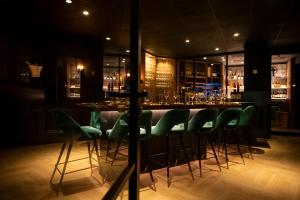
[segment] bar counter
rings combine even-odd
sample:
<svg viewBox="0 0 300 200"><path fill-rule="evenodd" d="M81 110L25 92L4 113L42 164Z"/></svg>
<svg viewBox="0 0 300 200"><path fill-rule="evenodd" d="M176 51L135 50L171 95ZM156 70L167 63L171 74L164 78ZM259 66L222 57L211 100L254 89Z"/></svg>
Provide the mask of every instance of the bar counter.
<svg viewBox="0 0 300 200"><path fill-rule="evenodd" d="M238 107L243 107L243 104L248 104L252 102L224 102L222 103L206 103L184 104L150 104L142 103L141 106L142 109L156 110L167 109L180 109L184 108L193 109L210 108L214 108L216 107L222 110L227 108ZM79 103L72 106L74 108L79 109L77 110L94 111L120 111L127 110L129 105L126 103L118 101L100 101L102 102L88 103Z"/></svg>

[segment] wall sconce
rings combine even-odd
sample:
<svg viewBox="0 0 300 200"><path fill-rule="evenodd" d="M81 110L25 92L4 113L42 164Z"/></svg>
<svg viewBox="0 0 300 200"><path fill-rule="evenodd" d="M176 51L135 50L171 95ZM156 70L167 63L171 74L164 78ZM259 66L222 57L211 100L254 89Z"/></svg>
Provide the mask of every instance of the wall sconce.
<svg viewBox="0 0 300 200"><path fill-rule="evenodd" d="M79 72L83 71L84 68L83 64L77 64L77 71Z"/></svg>

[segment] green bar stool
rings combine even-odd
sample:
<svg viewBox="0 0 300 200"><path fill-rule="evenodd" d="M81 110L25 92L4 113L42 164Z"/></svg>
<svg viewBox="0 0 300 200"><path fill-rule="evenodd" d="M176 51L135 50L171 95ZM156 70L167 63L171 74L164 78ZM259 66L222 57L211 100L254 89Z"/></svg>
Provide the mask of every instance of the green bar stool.
<svg viewBox="0 0 300 200"><path fill-rule="evenodd" d="M180 144L184 152L193 181L195 179L194 178L190 164L190 163L183 140L183 137L187 130L189 113L190 113L189 109L174 109L166 112L160 119L155 126L152 127L152 131L151 132L152 136L157 137L165 137L166 141L166 153L165 151L166 159L167 171L168 185L169 188L170 184L170 179L169 170L170 166L169 153L170 149L169 148L169 139L170 137L174 137L179 138Z"/></svg>
<svg viewBox="0 0 300 200"><path fill-rule="evenodd" d="M251 105L250 105L243 109L242 111L239 122L238 126L243 133L245 134L247 141L248 145L248 149L251 157L253 160L252 150L251 139L251 135L249 131L250 126L251 122L252 119L255 111L255 106Z"/></svg>
<svg viewBox="0 0 300 200"><path fill-rule="evenodd" d="M154 186L154 190L156 190L155 187L154 180L150 163L149 156L149 155L145 146L145 143L150 140L151 140L152 134L151 136L152 118L152 111L150 110L142 110L141 113L139 120L140 118L140 134L141 150L145 156L147 166L149 169L150 176L153 184ZM108 129L107 131L107 135L109 140L107 150L107 156L108 156L110 145L111 140L113 140L118 143L112 160L111 165L113 165L113 163L119 150L122 139L123 139L128 136L128 124L129 116L127 112L123 112L119 117L114 125L112 129Z"/></svg>
<svg viewBox="0 0 300 200"><path fill-rule="evenodd" d="M96 111L92 111L90 117L90 125L88 126L81 126L81 128L87 132L91 137L91 138L93 141L93 146L91 152L92 153L94 153L94 149L97 157L97 161L100 162L100 137L102 134L101 129L100 131L101 126L100 119L100 112ZM99 147L98 149L97 139L99 139ZM100 166L100 163L97 164ZM100 168L99 169L100 171Z"/></svg>
<svg viewBox="0 0 300 200"><path fill-rule="evenodd" d="M100 130L93 127L87 126L82 127L69 115L63 111L59 110L52 110L51 112L58 128L59 128L61 137L65 140L63 144L60 152L53 172L50 180L50 184L54 186L53 179L57 170L60 174L60 179L58 183L57 191L55 192L57 196L62 185L65 174L71 173L80 170L69 171L71 172L66 172L68 162L79 160L86 158L82 158L74 160L68 160L74 143L78 141L78 140L82 140L87 142L88 152L88 156L90 167L81 169L79 170L91 169L91 173L93 168L92 163L92 155L90 147L91 140L98 137L102 134ZM60 162L60 161L67 145L67 153L64 162ZM58 169L59 165L63 165L63 168L62 172ZM98 159L101 156L97 155L97 159ZM99 159L98 162L100 163Z"/></svg>
<svg viewBox="0 0 300 200"><path fill-rule="evenodd" d="M112 166L114 162L117 154L118 154L121 143L123 138L127 136L128 136L128 116L128 112L124 112L120 114L120 115L112 128L107 130L106 133L108 139L106 155L106 162L109 154L110 146L111 142L113 142L117 143L117 146L115 150L113 158L111 162L111 164Z"/></svg>
<svg viewBox="0 0 300 200"><path fill-rule="evenodd" d="M139 120L140 120L140 137L141 151L145 157L146 163L146 167L150 168L149 169L150 177L153 184L153 188L156 192L156 190L155 184L152 172L152 168L151 168L149 155L147 150L146 145L147 142L151 142L152 137L151 133L152 123L152 111L150 110L142 110ZM145 170L146 172L146 169Z"/></svg>
<svg viewBox="0 0 300 200"><path fill-rule="evenodd" d="M230 135L233 135L235 140L238 151L243 162L245 165L244 161L240 148L239 143L239 139L237 134L237 130L239 122L242 109L240 108L228 108L219 114L216 121L215 130L218 134L219 138L219 144L221 136L223 139L223 147L225 150L225 154L227 169L229 169L228 161L229 163L228 156L227 147L228 143L228 139Z"/></svg>
<svg viewBox="0 0 300 200"><path fill-rule="evenodd" d="M201 159L202 161L204 155L200 156L200 152L201 151L200 146L207 145L206 144L206 143L207 138L209 142L220 171L221 171L221 168L215 150L212 135L212 133L214 129L216 120L219 112L217 108L206 108L208 109L203 109L198 111L189 121L188 123L188 127L187 131L188 133L192 133L196 136L196 140L197 148L198 154L197 152L199 163L200 177L202 177L202 172ZM203 139L203 135L206 135L206 139L203 143L203 140L201 145L200 140L201 134Z"/></svg>

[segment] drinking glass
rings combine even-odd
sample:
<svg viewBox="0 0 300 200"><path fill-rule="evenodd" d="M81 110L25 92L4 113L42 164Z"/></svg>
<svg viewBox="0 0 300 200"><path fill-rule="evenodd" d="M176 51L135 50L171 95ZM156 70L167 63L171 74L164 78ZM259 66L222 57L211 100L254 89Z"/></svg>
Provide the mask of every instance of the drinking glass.
<svg viewBox="0 0 300 200"><path fill-rule="evenodd" d="M165 104L168 104L169 92L168 91L164 91Z"/></svg>
<svg viewBox="0 0 300 200"><path fill-rule="evenodd" d="M193 92L190 93L191 102L192 106L194 103L195 93Z"/></svg>
<svg viewBox="0 0 300 200"><path fill-rule="evenodd" d="M180 97L179 93L178 92L174 92L174 96L173 96L175 100L175 105L177 103L177 99L181 98Z"/></svg>

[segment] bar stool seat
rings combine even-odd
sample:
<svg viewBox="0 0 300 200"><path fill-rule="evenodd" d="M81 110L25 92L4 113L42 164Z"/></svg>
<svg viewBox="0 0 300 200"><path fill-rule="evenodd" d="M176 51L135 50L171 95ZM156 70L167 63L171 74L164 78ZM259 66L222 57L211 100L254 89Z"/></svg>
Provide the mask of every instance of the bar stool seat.
<svg viewBox="0 0 300 200"><path fill-rule="evenodd" d="M84 131L84 132L88 133L91 138L91 139L98 138L102 135L102 134L101 130L98 129L94 127L90 126L81 126L81 127Z"/></svg>

